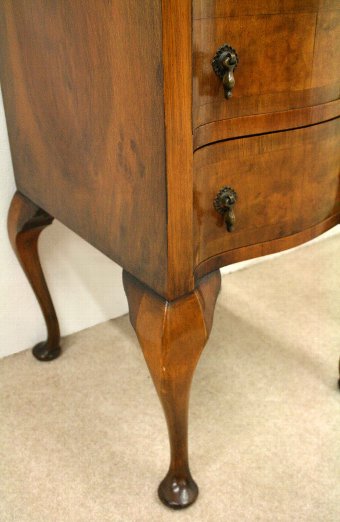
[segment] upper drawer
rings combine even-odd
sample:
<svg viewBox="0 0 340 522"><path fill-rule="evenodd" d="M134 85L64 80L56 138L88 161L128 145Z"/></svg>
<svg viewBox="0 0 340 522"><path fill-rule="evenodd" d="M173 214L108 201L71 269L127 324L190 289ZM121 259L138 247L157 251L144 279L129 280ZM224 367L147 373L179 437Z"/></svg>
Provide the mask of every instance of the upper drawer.
<svg viewBox="0 0 340 522"><path fill-rule="evenodd" d="M237 0L193 0L193 44L194 48L193 113L194 128L213 122L252 115L256 115L319 105L337 99L339 95L340 45L340 0L245 0L241 2ZM231 99L226 100L224 96L222 80L218 78L212 68L211 62L218 48L225 43L229 43L237 52L240 61L235 71L235 85Z"/></svg>

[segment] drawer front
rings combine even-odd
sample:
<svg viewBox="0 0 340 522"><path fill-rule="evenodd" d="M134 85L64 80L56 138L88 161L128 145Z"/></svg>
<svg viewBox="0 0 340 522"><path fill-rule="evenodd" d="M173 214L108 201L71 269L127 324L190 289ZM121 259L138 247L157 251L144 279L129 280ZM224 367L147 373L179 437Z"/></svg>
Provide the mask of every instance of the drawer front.
<svg viewBox="0 0 340 522"><path fill-rule="evenodd" d="M194 260L195 266L207 259L223 252L280 238L297 233L325 220L338 213L340 208L339 169L340 161L339 130L340 118L329 122L301 129L227 141L204 147L194 153ZM225 217L216 210L214 200L222 187L231 187L237 194L237 201L232 207L235 217L234 231L229 232L226 227ZM232 214L227 212L227 221L232 218Z"/></svg>
<svg viewBox="0 0 340 522"><path fill-rule="evenodd" d="M285 2L257 0L240 2L236 0L222 0L210 1L194 0L193 17L194 78L193 85L193 120L194 128L216 121L256 114L261 114L302 108L325 103L337 99L339 95L340 45L340 0L326 0L312 1L290 0ZM222 80L214 72L211 63L217 49L226 42L237 51L239 62L234 72L235 83L230 100L225 98Z"/></svg>

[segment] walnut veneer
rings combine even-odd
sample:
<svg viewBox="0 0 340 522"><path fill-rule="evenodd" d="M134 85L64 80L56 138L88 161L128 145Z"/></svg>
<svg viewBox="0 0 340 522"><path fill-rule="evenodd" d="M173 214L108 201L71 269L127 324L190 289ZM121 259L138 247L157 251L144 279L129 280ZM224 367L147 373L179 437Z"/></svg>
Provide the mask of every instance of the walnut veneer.
<svg viewBox="0 0 340 522"><path fill-rule="evenodd" d="M17 188L8 216L10 239L41 306L48 329L48 339L34 348L34 356L46 362L60 355L58 322L39 262L37 247L38 235L55 217L123 267L131 320L163 406L168 426L171 450L170 470L158 489L161 500L173 509L191 505L199 494L188 465L188 409L190 385L194 369L211 330L214 308L220 284L219 268L226 264L289 248L312 238L338 223L340 214L339 179L339 39L340 0L149 0L141 3L134 0L2 0L0 7L0 74ZM211 66L214 55L222 74Z"/></svg>

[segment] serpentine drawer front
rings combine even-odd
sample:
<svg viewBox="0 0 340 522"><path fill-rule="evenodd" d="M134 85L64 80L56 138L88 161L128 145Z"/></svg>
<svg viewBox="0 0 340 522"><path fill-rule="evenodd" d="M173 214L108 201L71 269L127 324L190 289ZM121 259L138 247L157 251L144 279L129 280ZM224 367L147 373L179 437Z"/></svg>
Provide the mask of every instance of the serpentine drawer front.
<svg viewBox="0 0 340 522"><path fill-rule="evenodd" d="M339 174L340 149L339 145L340 119L301 129L221 142L201 148L194 155L194 194L195 266L206 259L223 252L293 234L317 224L337 214L340 210L339 203L340 191ZM222 215L214 207L214 200L219 190L225 186L232 187L238 196L234 206L235 221L232 233L227 231Z"/></svg>
<svg viewBox="0 0 340 522"><path fill-rule="evenodd" d="M248 116L295 110L327 103L337 99L339 95L337 78L340 65L336 55L339 51L340 41L340 2L300 0L287 2L223 0L209 1L193 0L193 49L194 53L193 86L193 127L198 128L212 122ZM234 71L235 85L232 89L232 98L226 103L221 80L214 73L211 63L216 52L225 42L236 50L239 62ZM306 120L305 125L314 122ZM311 115L306 114L307 120Z"/></svg>
<svg viewBox="0 0 340 522"><path fill-rule="evenodd" d="M185 508L196 500L199 490L190 472L188 454L188 412L190 385L199 358L209 336L220 285L219 266L299 245L340 222L339 163L339 38L340 0L0 0L0 76L17 190L13 197L8 216L9 239L38 299L47 326L48 338L33 348L33 354L39 361L51 361L62 353L59 324L39 261L37 245L39 234L56 218L123 268L123 282L129 305L130 317L165 413L170 441L170 466L157 491L162 502L173 509ZM114 488L122 486L112 470ZM227 469L221 483L230 479ZM129 495L127 476L124 497ZM143 482L140 501L147 488Z"/></svg>

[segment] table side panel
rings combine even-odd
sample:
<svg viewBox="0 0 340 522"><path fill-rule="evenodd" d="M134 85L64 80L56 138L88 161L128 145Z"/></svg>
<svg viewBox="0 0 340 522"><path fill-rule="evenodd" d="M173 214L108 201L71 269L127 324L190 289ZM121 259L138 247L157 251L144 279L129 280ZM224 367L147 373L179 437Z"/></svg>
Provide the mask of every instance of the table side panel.
<svg viewBox="0 0 340 522"><path fill-rule="evenodd" d="M161 1L137 2L131 0L99 1L83 0L29 0L22 2L3 0L0 7L0 62L2 87L17 186L22 193L155 290L163 293L167 271L166 204L162 48L162 22Z"/></svg>

